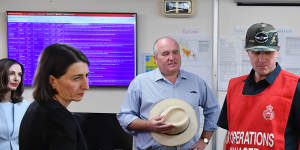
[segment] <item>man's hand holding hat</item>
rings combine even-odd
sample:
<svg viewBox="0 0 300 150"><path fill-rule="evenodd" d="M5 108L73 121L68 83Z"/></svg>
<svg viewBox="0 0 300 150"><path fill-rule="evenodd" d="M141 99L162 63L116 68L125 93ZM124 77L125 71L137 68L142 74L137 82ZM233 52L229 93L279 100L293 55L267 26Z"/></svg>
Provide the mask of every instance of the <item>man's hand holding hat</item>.
<svg viewBox="0 0 300 150"><path fill-rule="evenodd" d="M173 125L171 124L167 124L165 123L166 119L164 116L156 116L158 117L153 117L153 118L149 120L149 125L148 123L149 129L152 132L162 133L166 133L170 132L170 131L173 127Z"/></svg>

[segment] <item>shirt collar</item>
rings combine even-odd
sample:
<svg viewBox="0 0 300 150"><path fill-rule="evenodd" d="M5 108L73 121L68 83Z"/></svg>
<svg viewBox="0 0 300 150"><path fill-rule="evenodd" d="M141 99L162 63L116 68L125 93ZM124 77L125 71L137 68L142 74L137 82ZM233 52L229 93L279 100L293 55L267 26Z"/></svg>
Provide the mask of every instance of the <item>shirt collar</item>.
<svg viewBox="0 0 300 150"><path fill-rule="evenodd" d="M154 70L155 72L153 80L154 78L154 81L164 80L167 80L162 74L159 69L160 68L158 68ZM178 78L185 79L187 79L188 78L186 72L182 70L179 70L179 74Z"/></svg>
<svg viewBox="0 0 300 150"><path fill-rule="evenodd" d="M275 80L279 74L281 70L281 69L280 65L276 62L276 68L267 76L265 80L270 84L272 84ZM249 75L245 81L254 81L254 73L255 73L254 69L252 69Z"/></svg>

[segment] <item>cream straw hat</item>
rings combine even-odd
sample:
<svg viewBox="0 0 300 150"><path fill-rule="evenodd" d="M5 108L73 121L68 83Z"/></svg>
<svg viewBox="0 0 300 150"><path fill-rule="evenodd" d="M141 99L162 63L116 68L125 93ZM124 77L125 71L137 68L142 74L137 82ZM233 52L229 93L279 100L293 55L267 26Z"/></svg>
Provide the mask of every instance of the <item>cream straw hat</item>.
<svg viewBox="0 0 300 150"><path fill-rule="evenodd" d="M154 105L152 109L149 114L149 120L157 116L164 116L166 119L165 123L168 124L173 124L174 128L172 128L170 132L165 134L158 133L154 132L151 133L154 139L159 143L163 145L170 146L174 146L181 145L187 142L193 137L194 137L197 131L198 127L198 122L196 114L193 108L190 104L185 101L179 99L169 98L171 99L166 99L161 101Z"/></svg>

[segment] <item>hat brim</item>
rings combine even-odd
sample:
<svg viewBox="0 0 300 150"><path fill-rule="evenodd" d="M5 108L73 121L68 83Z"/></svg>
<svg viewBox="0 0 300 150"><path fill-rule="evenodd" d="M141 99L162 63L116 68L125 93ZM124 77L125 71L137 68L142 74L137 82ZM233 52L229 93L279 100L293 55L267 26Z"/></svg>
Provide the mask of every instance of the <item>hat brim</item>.
<svg viewBox="0 0 300 150"><path fill-rule="evenodd" d="M187 142L192 139L195 135L197 131L198 127L198 122L197 117L195 111L192 106L188 103L182 100L178 99L172 99L174 98L170 99L166 99L161 101L154 105L152 109L149 114L149 120L153 118L153 117L160 116L161 113L169 107L172 106L177 105L182 107L185 108L189 117L189 121L190 121L188 128L183 132L179 134L175 135L170 135L153 132L151 133L153 138L159 143L163 145L170 146L174 146L181 145Z"/></svg>
<svg viewBox="0 0 300 150"><path fill-rule="evenodd" d="M244 48L247 50L252 51L277 51L281 48L278 46L253 46L251 47Z"/></svg>

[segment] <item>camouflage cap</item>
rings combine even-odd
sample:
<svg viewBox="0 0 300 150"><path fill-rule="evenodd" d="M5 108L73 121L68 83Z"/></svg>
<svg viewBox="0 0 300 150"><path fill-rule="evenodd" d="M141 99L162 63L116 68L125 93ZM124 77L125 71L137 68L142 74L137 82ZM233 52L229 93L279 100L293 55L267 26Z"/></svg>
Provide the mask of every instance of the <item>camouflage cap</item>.
<svg viewBox="0 0 300 150"><path fill-rule="evenodd" d="M271 25L266 23L258 23L249 27L247 31L245 43L245 48L246 50L255 51L275 51L280 49L278 38L278 33L275 28Z"/></svg>

